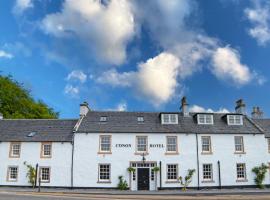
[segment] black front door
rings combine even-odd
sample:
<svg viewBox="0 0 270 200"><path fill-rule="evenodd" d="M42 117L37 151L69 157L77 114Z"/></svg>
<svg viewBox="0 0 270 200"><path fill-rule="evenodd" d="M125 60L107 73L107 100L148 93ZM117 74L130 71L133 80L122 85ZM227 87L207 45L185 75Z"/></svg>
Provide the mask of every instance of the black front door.
<svg viewBox="0 0 270 200"><path fill-rule="evenodd" d="M137 169L138 177L138 190L149 190L149 168L139 168Z"/></svg>

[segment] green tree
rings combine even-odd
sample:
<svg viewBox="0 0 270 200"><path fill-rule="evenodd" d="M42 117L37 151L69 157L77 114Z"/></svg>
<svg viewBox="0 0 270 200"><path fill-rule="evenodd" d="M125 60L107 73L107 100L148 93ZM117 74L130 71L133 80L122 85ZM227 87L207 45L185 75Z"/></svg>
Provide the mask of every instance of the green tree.
<svg viewBox="0 0 270 200"><path fill-rule="evenodd" d="M0 113L3 113L4 118L11 119L51 119L58 118L59 113L54 111L54 109L49 107L45 103L40 100L36 100L31 96L30 91L26 89L23 85L16 81L10 76L4 76L0 75Z"/></svg>

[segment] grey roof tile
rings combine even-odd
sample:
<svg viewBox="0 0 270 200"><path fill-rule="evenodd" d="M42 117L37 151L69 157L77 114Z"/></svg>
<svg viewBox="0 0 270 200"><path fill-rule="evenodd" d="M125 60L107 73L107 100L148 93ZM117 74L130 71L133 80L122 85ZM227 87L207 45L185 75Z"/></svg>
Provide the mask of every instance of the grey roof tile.
<svg viewBox="0 0 270 200"><path fill-rule="evenodd" d="M77 121L78 120L69 120L47 119L4 119L0 121L0 141L19 141L40 142L44 141L59 142L72 142L73 129ZM37 132L33 137L27 137L30 132Z"/></svg>
<svg viewBox="0 0 270 200"><path fill-rule="evenodd" d="M265 137L270 138L270 119L253 119L255 122L256 123L263 129L265 133Z"/></svg>

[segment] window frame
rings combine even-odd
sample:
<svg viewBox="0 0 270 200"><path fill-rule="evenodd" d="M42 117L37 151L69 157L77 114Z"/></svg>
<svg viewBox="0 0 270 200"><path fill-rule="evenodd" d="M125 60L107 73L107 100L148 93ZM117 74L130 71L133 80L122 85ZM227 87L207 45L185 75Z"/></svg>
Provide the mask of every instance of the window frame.
<svg viewBox="0 0 270 200"><path fill-rule="evenodd" d="M21 142L10 142L10 146L9 155L10 158L20 158L21 152ZM17 155L12 154L15 152L13 152L14 148L12 147L15 145L19 145L19 154Z"/></svg>
<svg viewBox="0 0 270 200"><path fill-rule="evenodd" d="M100 120L98 121L105 123L103 122L107 122L108 117L106 116L100 116Z"/></svg>
<svg viewBox="0 0 270 200"><path fill-rule="evenodd" d="M144 123L144 117L142 116L137 116L137 122L140 123Z"/></svg>
<svg viewBox="0 0 270 200"><path fill-rule="evenodd" d="M242 136L234 136L234 149L236 154L240 154L245 153L244 141L244 137ZM241 140L241 147L243 149L239 150L241 151L237 150L237 145L240 145L240 144L236 144L236 140L237 138L241 138L240 142Z"/></svg>
<svg viewBox="0 0 270 200"><path fill-rule="evenodd" d="M178 114L174 113L162 113L161 116L161 123L164 124L178 124ZM165 116L168 116L168 121L165 121ZM172 121L172 116L175 116L175 121Z"/></svg>
<svg viewBox="0 0 270 200"><path fill-rule="evenodd" d="M214 123L213 114L197 114L197 123L200 125L213 125ZM207 122L207 118L209 115L210 118L210 122ZM203 120L203 122L200 121L200 118L204 119Z"/></svg>
<svg viewBox="0 0 270 200"><path fill-rule="evenodd" d="M44 183L50 183L51 179L51 167L47 166L40 166L39 169L39 177L41 182ZM42 170L44 169L49 169L48 180L46 180L42 179Z"/></svg>
<svg viewBox="0 0 270 200"><path fill-rule="evenodd" d="M246 163L236 163L236 180L239 181L246 181L247 180L246 167ZM238 165L243 165L243 172L242 172L244 176L245 177L239 177L238 175L239 173L238 168L239 170Z"/></svg>
<svg viewBox="0 0 270 200"><path fill-rule="evenodd" d="M148 154L148 136L142 135L137 135L135 140L137 141L135 142L136 144L135 154L140 154L138 155L144 154ZM144 151L138 151L138 138L146 138L146 145L145 143L146 147L146 150Z"/></svg>
<svg viewBox="0 0 270 200"><path fill-rule="evenodd" d="M99 138L99 152L97 153L104 154L111 154L112 152L112 135L100 135ZM110 148L109 151L106 151L102 150L102 137L109 137L110 144Z"/></svg>
<svg viewBox="0 0 270 200"><path fill-rule="evenodd" d="M202 178L203 182L213 182L213 164L211 163L203 163L202 166ZM210 171L209 171L205 172L205 170L204 166L205 166L208 165L210 166ZM210 176L212 177L209 178L205 178L205 174L203 173L209 173L210 172Z"/></svg>
<svg viewBox="0 0 270 200"><path fill-rule="evenodd" d="M179 153L178 150L178 137L176 136L170 135L172 136L166 136L166 154L170 155L171 154L178 154ZM168 139L171 138L175 138L176 141L175 146L175 151L168 151ZM170 145L172 145L171 143Z"/></svg>
<svg viewBox="0 0 270 200"><path fill-rule="evenodd" d="M6 178L7 182L17 182L18 181L19 171L19 166L11 165L13 166L8 166L7 171L7 177ZM16 168L17 170L16 179L12 179L10 178L11 172L11 168Z"/></svg>
<svg viewBox="0 0 270 200"><path fill-rule="evenodd" d="M168 163L170 164L166 164L166 182L177 182L178 180L179 171L178 173L179 170L179 167L177 163ZM169 167L171 165L175 165L176 166L175 171L176 169L176 179L169 179ZM174 173L175 172L170 172L170 173Z"/></svg>
<svg viewBox="0 0 270 200"><path fill-rule="evenodd" d="M52 156L52 142L42 142L41 144L41 148L40 157L43 158L51 158ZM45 152L44 148L45 146L46 145L50 145L50 155L46 155L44 154Z"/></svg>
<svg viewBox="0 0 270 200"><path fill-rule="evenodd" d="M98 183L111 183L111 164L109 163L99 163L98 166ZM101 179L100 176L100 169L102 168L99 168L103 165L108 165L109 166L108 170L109 168L109 179Z"/></svg>
<svg viewBox="0 0 270 200"><path fill-rule="evenodd" d="M239 126L243 125L243 116L241 115L237 115L229 114L231 115L227 115L227 124L230 125L235 126ZM235 118L239 117L239 121L240 119L239 123L236 123L237 119ZM231 120L233 120L232 124L230 121L230 117L234 118Z"/></svg>
<svg viewBox="0 0 270 200"><path fill-rule="evenodd" d="M201 153L204 154L212 154L212 145L211 136L201 136ZM207 138L209 141L209 150L208 151L204 150L203 146L206 144L203 144L203 140Z"/></svg>

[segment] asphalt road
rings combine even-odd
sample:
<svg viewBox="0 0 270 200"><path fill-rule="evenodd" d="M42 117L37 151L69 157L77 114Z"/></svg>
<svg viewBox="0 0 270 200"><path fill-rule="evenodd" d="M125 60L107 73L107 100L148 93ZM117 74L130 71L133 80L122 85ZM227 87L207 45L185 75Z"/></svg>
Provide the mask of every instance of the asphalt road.
<svg viewBox="0 0 270 200"><path fill-rule="evenodd" d="M50 193L34 193L15 192L11 193L0 193L0 200L107 200L105 199L112 200L179 200L234 200L270 200L270 194L250 195L228 195L206 196L189 196L167 195L113 195L91 194L84 195L76 194L72 194Z"/></svg>

